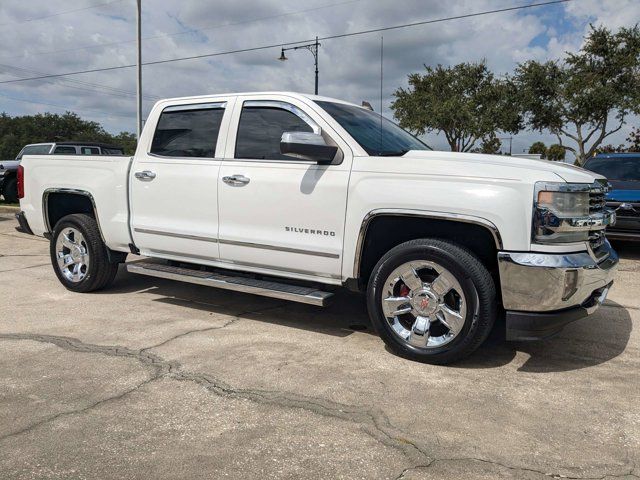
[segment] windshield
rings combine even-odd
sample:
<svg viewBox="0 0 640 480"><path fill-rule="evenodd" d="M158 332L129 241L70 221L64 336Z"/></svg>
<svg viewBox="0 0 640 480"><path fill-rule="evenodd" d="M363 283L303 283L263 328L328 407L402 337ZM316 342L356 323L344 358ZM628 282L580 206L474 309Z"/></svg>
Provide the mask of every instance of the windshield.
<svg viewBox="0 0 640 480"><path fill-rule="evenodd" d="M640 155L638 156L632 156L605 158L592 158L585 163L585 168L602 175L611 180L640 181Z"/></svg>
<svg viewBox="0 0 640 480"><path fill-rule="evenodd" d="M20 160L24 155L41 155L48 154L51 148L52 144L41 144L39 145L28 145L23 148L16 158L16 160Z"/></svg>
<svg viewBox="0 0 640 480"><path fill-rule="evenodd" d="M428 146L392 122L378 114L364 108L351 105L324 101L315 102L340 124L369 155L402 155L410 150L428 150Z"/></svg>

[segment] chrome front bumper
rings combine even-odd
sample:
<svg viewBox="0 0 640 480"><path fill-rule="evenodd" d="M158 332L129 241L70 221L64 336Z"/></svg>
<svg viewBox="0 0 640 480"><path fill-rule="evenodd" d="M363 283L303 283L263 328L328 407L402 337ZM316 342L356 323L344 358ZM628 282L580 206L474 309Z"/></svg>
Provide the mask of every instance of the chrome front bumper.
<svg viewBox="0 0 640 480"><path fill-rule="evenodd" d="M594 312L604 300L615 275L619 260L617 254L605 239L603 260L599 262L588 252L553 254L533 252L499 252L498 257L503 306L507 312L507 338L514 340L543 338L560 330L564 324Z"/></svg>
<svg viewBox="0 0 640 480"><path fill-rule="evenodd" d="M606 239L605 242L606 254L600 264L587 252L555 254L532 252L499 252L498 260L502 292L503 307L507 310L530 311L544 312L563 309L581 305L589 298L594 291L611 283L617 270L618 256Z"/></svg>

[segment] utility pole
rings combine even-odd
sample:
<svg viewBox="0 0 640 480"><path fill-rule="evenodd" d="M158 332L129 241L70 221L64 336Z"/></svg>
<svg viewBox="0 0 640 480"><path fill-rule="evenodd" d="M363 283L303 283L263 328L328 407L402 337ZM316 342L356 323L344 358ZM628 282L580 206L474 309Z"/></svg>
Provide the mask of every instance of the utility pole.
<svg viewBox="0 0 640 480"><path fill-rule="evenodd" d="M141 0L137 0L137 87L136 91L137 97L137 139L139 142L142 129L142 61L141 57L142 53L141 42Z"/></svg>

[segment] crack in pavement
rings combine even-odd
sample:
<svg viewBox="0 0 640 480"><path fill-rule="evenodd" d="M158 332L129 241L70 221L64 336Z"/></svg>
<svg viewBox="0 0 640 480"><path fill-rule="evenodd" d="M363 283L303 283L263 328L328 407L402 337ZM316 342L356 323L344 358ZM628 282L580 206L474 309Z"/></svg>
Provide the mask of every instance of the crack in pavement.
<svg viewBox="0 0 640 480"><path fill-rule="evenodd" d="M327 417L339 419L360 425L364 432L384 445L400 451L412 462L423 462L432 458L415 442L402 436L383 412L293 393L286 393L268 390L235 388L209 374L184 371L178 362L165 360L154 354L116 345L108 346L85 343L75 338L60 336L32 334L10 334L0 334L0 339L11 340L26 340L52 344L69 351L100 354L109 356L126 357L137 360L144 365L154 369L155 373L146 383L156 380L162 377L182 381L194 382L214 394L230 398L247 399L261 404L272 405L283 408L296 408ZM75 411L64 412L40 421L20 431L11 433L0 438L0 440L29 431L62 415L68 415L85 412L108 401L125 396L121 394L112 398L105 399ZM130 389L135 391L140 386Z"/></svg>
<svg viewBox="0 0 640 480"><path fill-rule="evenodd" d="M26 266L12 269L0 270L0 273L12 272L17 271L34 268L46 266L51 266L51 263L46 263L44 264L39 264L30 266Z"/></svg>
<svg viewBox="0 0 640 480"><path fill-rule="evenodd" d="M436 458L426 464L417 465L404 469L394 480L400 480L404 478L407 473L413 470L429 469L437 463L454 462L476 462L483 463L500 467L510 470L533 473L548 478L576 480L604 480L608 478L616 478L629 477L640 478L634 472L636 464L632 464L629 471L616 474L605 474L601 476L594 477L586 476L572 476L564 474L546 472L541 470L525 467L510 466L497 461L493 461L476 457L460 457L458 458ZM565 471L570 469L564 467Z"/></svg>
<svg viewBox="0 0 640 480"><path fill-rule="evenodd" d="M287 303L282 303L275 306L266 307L262 309L252 310L242 312L236 315L230 320L221 325L191 330L178 334L159 343L141 349L140 351L143 352L163 346L175 340L189 335L195 333L201 333L216 330L223 329L242 319L242 317L246 315L264 313L262 312L283 308ZM210 304L205 302L193 302L196 303L201 303L206 305L219 306L221 305Z"/></svg>
<svg viewBox="0 0 640 480"><path fill-rule="evenodd" d="M139 350L134 350L123 346L90 344L71 337L48 335L16 333L0 334L0 340L24 340L53 344L68 351L99 354L110 356L131 358L154 370L152 375L144 381L119 394L100 400L79 409L59 413L39 421L18 431L0 437L0 441L29 431L63 416L84 413L108 402L120 399L161 378L192 382L219 396L230 398L250 400L260 404L271 405L282 408L300 409L323 416L343 420L359 425L362 430L377 441L404 454L413 466L404 469L395 479L400 480L411 470L430 468L438 462L479 462L497 466L516 471L526 471L550 478L565 478L579 480L603 480L607 478L631 477L640 478L634 473L635 465L626 473L607 474L597 477L582 477L544 471L526 467L508 465L495 461L472 457L450 458L435 458L416 442L406 438L401 430L393 426L383 411L362 406L344 404L321 398L293 393L246 388L236 388L207 373L192 372L184 370L179 362L166 360L159 356L147 351L156 345ZM223 325L200 330L191 330L172 337L157 345L160 346L178 338L197 332L224 328L239 320L241 315L261 312L256 310L242 313L232 320ZM277 305L260 311L281 308ZM572 469L562 467L566 472Z"/></svg>

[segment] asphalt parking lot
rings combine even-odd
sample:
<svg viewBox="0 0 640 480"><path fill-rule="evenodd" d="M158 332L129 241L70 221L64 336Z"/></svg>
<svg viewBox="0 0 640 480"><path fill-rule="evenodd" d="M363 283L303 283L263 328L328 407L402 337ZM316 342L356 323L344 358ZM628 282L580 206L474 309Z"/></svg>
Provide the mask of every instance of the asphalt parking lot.
<svg viewBox="0 0 640 480"><path fill-rule="evenodd" d="M0 215L0 478L156 478L383 478L387 479L502 478L638 478L640 474L640 287L640 247L623 246L620 273L606 303L595 316L574 323L553 339L536 343L505 343L498 332L468 360L445 368L410 362L392 355L372 331L360 296L342 292L333 306L326 309L132 275L121 269L114 286L105 292L81 295L66 291L52 274L46 240L16 232L12 215Z"/></svg>

